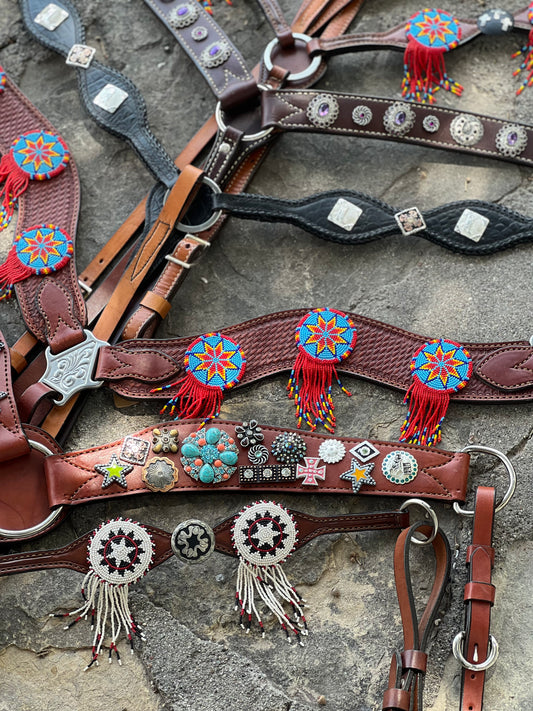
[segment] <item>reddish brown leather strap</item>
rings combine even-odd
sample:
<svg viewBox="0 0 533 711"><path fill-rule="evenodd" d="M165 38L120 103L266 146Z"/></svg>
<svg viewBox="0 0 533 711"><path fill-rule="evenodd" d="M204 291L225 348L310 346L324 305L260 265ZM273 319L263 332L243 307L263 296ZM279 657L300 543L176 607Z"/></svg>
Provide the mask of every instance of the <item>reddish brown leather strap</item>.
<svg viewBox="0 0 533 711"><path fill-rule="evenodd" d="M374 466L370 473L376 484L362 485L360 495L414 496L447 501L465 501L470 455L399 443L373 441L379 453L372 461ZM120 459L124 439L102 446L49 458L46 464L46 473L49 506L73 505L90 501L151 492L143 478L143 465L134 464L132 470L127 476L127 489L115 483L102 489L103 476L95 470L95 465L106 464L115 456ZM349 451L360 439L338 437L346 445L346 455L338 464L327 464L325 479L317 482L317 486L304 486L301 479L269 482L265 477L261 482L240 483L238 470L230 478L217 484L205 484L187 475L182 464L180 451L164 453L177 470L178 479L169 493L222 490L226 492L263 491L297 491L301 493L337 493L352 494L352 483L348 480L340 479L340 475L350 469L352 456ZM396 451L409 452L418 462L418 474L411 482L399 485L388 480L381 469L385 455ZM187 435L197 431L201 424L200 420L182 420L159 425L157 429L178 429L180 444ZM306 456L318 458L319 447L328 437L319 434L297 431L306 444ZM148 461L155 455L151 450L154 427L149 427L131 436L144 441L143 447L150 450ZM292 430L263 426L264 444L269 451L275 436ZM215 420L214 425L236 441L235 422ZM239 448L238 465L249 469L250 463L245 448ZM277 462L270 454L268 464L276 466Z"/></svg>
<svg viewBox="0 0 533 711"><path fill-rule="evenodd" d="M6 344L2 333L0 331L0 463L30 453L30 446L22 429L12 389L9 350Z"/></svg>
<svg viewBox="0 0 533 711"><path fill-rule="evenodd" d="M462 643L462 653L467 662L480 665L486 661L490 650L490 628L491 610L494 603L495 589L491 582L494 559L494 550L492 546L492 539L495 503L495 488L479 486L476 490L476 496L472 542L468 549L467 560L469 579L465 587L465 631ZM461 711L481 711L483 706L484 685L486 672L482 670L473 670L462 667Z"/></svg>
<svg viewBox="0 0 533 711"><path fill-rule="evenodd" d="M169 391L150 393L155 386L173 382L184 375L183 363L186 350L197 336L166 340L140 340L127 342L101 350L95 378L106 380L113 390L124 397L169 399ZM405 391L411 386L410 363L414 353L428 338L355 314L349 313L358 331L357 342L352 354L338 365L338 372L355 375ZM245 385L265 377L292 370L297 354L294 338L296 326L308 310L300 309L271 314L233 326L218 329L239 344L246 354L247 366L239 385ZM520 341L505 343L463 343L473 359L474 373L467 386L451 396L454 401L485 402L533 401L533 381L524 383L522 387L508 388L516 380L516 371L504 358L499 361L501 367L493 369L491 382L477 376L478 367L494 354L519 350L521 362L529 353L533 358L533 346ZM167 367L161 368L161 353L167 357ZM142 362L138 357L142 351Z"/></svg>

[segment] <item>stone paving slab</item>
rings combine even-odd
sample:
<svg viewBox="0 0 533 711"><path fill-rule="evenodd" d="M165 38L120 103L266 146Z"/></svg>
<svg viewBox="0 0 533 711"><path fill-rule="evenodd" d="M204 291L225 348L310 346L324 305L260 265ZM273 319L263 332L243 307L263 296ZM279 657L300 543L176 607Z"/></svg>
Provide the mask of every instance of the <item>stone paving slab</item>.
<svg viewBox="0 0 533 711"><path fill-rule="evenodd" d="M265 638L241 633L233 611L236 562L219 554L190 570L170 559L135 586L131 599L134 613L144 626L147 639L123 664L82 671L90 656L91 632L81 624L67 632L47 612L79 606L80 575L63 570L0 578L0 709L94 709L231 711L311 711L322 703L336 711L380 709L391 653L401 642L401 625L394 593L392 567L393 533L325 536L304 547L287 563L286 572L308 600L311 632L304 648L288 647L272 623ZM418 237L393 237L354 248L320 241L293 227L232 220L187 278L159 335L195 335L285 308L328 306L359 313L426 336L474 342L527 339L532 335L531 244L481 259L454 255ZM339 187L362 191L396 206L427 208L466 198L491 200L533 216L533 173L527 168L481 158L388 142L307 135L281 136L250 186L253 192L292 198ZM502 653L487 682L484 711L528 711L533 704L531 520L533 405L451 405L445 423L442 446L453 450L474 442L498 447L510 457L518 473L517 492L508 508L498 515L495 528L497 594L492 623ZM16 2L0 0L0 63L57 128L69 146L79 168L82 182L82 210L77 241L77 261L80 271L153 184L148 172L127 147L95 126L81 111L74 77L59 57L35 44L23 30ZM176 155L215 108L210 91L170 36L140 0L88 0L79 6L90 44L96 45L104 60L130 77L145 96L151 127L171 155ZM439 104L527 122L533 114L533 89L516 99L510 56L526 37L516 34L501 38L482 38L446 56L448 73L466 86L462 99L439 93ZM61 546L110 517L122 515L170 530L180 521L194 516L215 524L251 501L247 495L142 496L78 507L56 531L17 548L29 549ZM426 689L427 708L436 711L458 708L459 667L451 654L451 640L461 627L465 552L471 524L440 503L434 507L455 551L453 580L433 645ZM353 378L344 379L354 397L335 396L339 434L396 440L406 411L397 392ZM333 58L320 88L400 98L402 53L381 51ZM93 392L66 445L73 449L101 444L158 421L157 406L146 403L115 410L110 392ZM294 412L285 392L284 376L229 393L221 415L294 427ZM234 0L234 8L215 3L216 17L253 67L272 32L255 3ZM315 514L378 510L394 506L387 499L286 494L279 503ZM422 7L415 2L368 0L354 26L361 31L384 30ZM470 486L495 482L502 493L506 479L490 458L473 461ZM23 329L16 304L0 303L1 326L11 344ZM455 0L444 8L463 17L475 17L486 7L484 2ZM428 562L423 553L415 565L419 587L425 588ZM298 2L286 0L281 4L290 18ZM517 5L505 0L503 8L516 11Z"/></svg>

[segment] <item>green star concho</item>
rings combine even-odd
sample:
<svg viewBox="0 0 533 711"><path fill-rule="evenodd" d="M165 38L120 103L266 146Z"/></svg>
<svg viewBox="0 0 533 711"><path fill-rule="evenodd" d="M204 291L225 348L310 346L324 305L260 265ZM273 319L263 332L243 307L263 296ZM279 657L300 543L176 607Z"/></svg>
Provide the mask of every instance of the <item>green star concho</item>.
<svg viewBox="0 0 533 711"><path fill-rule="evenodd" d="M356 459L352 459L350 469L340 475L340 479L343 480L350 481L352 486L352 490L354 494L358 493L363 484L371 485L375 485L376 483L370 473L374 467L374 463L360 464Z"/></svg>
<svg viewBox="0 0 533 711"><path fill-rule="evenodd" d="M127 464L121 464L118 460L116 454L113 454L108 464L98 464L93 467L100 474L104 476L102 484L102 489L109 487L111 484L116 483L122 487L127 489L127 482L125 476L131 472L134 466Z"/></svg>

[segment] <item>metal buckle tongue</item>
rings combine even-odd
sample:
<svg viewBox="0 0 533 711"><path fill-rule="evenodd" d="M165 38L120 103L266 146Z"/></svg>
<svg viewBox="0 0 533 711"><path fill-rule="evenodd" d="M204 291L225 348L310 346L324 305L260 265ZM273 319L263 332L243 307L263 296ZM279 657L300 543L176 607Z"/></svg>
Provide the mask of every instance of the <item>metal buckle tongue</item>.
<svg viewBox="0 0 533 711"><path fill-rule="evenodd" d="M98 339L88 330L84 330L85 340L68 349L57 354L51 352L50 347L46 348L45 355L47 363L46 369L40 381L54 390L62 397L55 401L57 405L62 406L77 392L88 389L96 389L103 385L104 380L96 381L92 377L100 348L110 344Z"/></svg>

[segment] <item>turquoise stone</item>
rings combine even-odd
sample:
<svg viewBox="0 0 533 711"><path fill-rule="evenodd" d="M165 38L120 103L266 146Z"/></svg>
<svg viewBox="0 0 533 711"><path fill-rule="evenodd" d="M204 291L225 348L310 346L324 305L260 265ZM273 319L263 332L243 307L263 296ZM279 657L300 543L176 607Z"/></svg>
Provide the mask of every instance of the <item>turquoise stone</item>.
<svg viewBox="0 0 533 711"><path fill-rule="evenodd" d="M201 468L199 472L199 479L204 483L212 483L215 477L215 473L212 466L209 464L204 464Z"/></svg>
<svg viewBox="0 0 533 711"><path fill-rule="evenodd" d="M229 465L234 465L237 463L238 455L236 452L230 451L224 451L219 454L219 458L224 464Z"/></svg>
<svg viewBox="0 0 533 711"><path fill-rule="evenodd" d="M207 443L212 445L217 443L221 436L221 432L217 427L213 427L206 430L205 437Z"/></svg>
<svg viewBox="0 0 533 711"><path fill-rule="evenodd" d="M200 451L197 445L190 442L187 442L182 445L181 450L181 454L186 457L196 458L200 456Z"/></svg>

